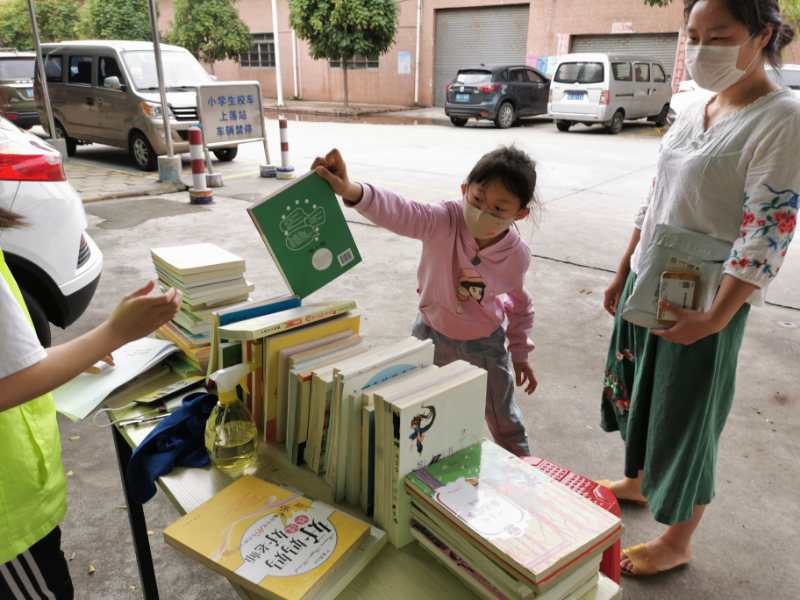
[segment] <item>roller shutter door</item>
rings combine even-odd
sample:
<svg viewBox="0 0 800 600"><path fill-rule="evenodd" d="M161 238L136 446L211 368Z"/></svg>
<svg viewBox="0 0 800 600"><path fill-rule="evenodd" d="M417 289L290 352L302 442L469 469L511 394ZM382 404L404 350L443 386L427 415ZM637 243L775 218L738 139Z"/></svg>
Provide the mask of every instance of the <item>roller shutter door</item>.
<svg viewBox="0 0 800 600"><path fill-rule="evenodd" d="M674 68L678 39L678 32L663 34L625 34L573 36L571 43L571 52L599 52L610 53L614 52L646 56L659 61L663 64L668 75L672 75Z"/></svg>
<svg viewBox="0 0 800 600"><path fill-rule="evenodd" d="M529 4L521 5L491 7L471 9L436 10L434 71L435 103L438 107L444 104L444 86L454 78L458 69L469 66L503 64L525 64L528 32Z"/></svg>

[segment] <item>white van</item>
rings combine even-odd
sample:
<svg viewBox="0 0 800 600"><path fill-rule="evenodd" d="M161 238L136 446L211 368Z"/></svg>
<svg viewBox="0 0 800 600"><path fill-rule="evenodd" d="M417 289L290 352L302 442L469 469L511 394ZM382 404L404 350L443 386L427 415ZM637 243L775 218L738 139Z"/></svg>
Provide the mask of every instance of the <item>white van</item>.
<svg viewBox="0 0 800 600"><path fill-rule="evenodd" d="M603 124L611 134L620 133L625 121L646 118L660 126L666 125L672 91L671 79L660 62L646 57L620 54L586 53L560 56L550 90L549 112L560 131L567 132L575 123L592 124Z"/></svg>

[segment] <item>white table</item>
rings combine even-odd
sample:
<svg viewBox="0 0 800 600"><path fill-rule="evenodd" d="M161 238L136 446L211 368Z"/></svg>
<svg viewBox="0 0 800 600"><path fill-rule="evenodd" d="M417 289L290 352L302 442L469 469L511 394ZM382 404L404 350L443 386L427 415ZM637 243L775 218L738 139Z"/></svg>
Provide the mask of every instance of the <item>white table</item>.
<svg viewBox="0 0 800 600"><path fill-rule="evenodd" d="M396 599L431 600L445 598L449 600L471 600L477 597L416 543L399 550L387 543L377 556L338 597L343 600L372 599L389 600ZM121 478L126 499L143 593L144 600L157 600L159 596L142 505L131 500L125 475L132 451L157 424L152 423L139 426L112 427ZM189 512L212 497L234 480L213 467L191 469L179 467L158 480L158 486L181 515ZM306 469L291 465L281 450L261 443L259 451L259 467L256 475L279 485L295 488L311 499L323 501L365 519L359 510L353 507L333 503L332 492L325 482ZM133 392L123 392L109 398L106 403L109 407L123 406L137 396L158 388L158 381L154 381L149 388L140 386ZM116 420L137 416L146 410L138 407L116 415ZM171 407L177 407L185 393L167 403ZM244 598L251 597L243 590L234 585L237 594ZM197 569L206 568L198 563Z"/></svg>

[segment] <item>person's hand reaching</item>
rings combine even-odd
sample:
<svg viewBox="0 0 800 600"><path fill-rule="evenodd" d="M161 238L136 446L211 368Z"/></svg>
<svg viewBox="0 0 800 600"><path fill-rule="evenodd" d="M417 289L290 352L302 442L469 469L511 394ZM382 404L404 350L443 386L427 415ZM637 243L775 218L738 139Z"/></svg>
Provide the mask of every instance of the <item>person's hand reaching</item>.
<svg viewBox="0 0 800 600"><path fill-rule="evenodd" d="M166 293L158 295L150 295L156 285L151 280L142 288L123 298L111 315L106 323L114 340L119 346L148 335L173 318L180 307L181 301L181 293L174 289L170 289Z"/></svg>
<svg viewBox="0 0 800 600"><path fill-rule="evenodd" d="M361 199L363 192L361 185L351 182L348 177L346 165L340 153L336 148L327 153L325 157L317 157L313 162L311 167L316 173L330 184L334 192L343 198L346 203L350 205L356 205Z"/></svg>

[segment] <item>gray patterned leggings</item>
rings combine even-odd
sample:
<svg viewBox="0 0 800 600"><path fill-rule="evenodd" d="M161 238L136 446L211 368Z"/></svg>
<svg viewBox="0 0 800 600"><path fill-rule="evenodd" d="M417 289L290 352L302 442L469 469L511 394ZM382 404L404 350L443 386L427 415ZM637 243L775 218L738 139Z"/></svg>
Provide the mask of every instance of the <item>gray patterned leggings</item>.
<svg viewBox="0 0 800 600"><path fill-rule="evenodd" d="M508 352L505 345L505 332L502 326L487 337L474 340L464 341L453 340L431 328L418 316L412 330L412 335L420 340L432 339L435 347L434 362L439 367L460 359L487 370L488 378L485 417L490 431L496 443L518 456L529 456L530 452L527 434L523 424L521 411L514 398L515 383Z"/></svg>

